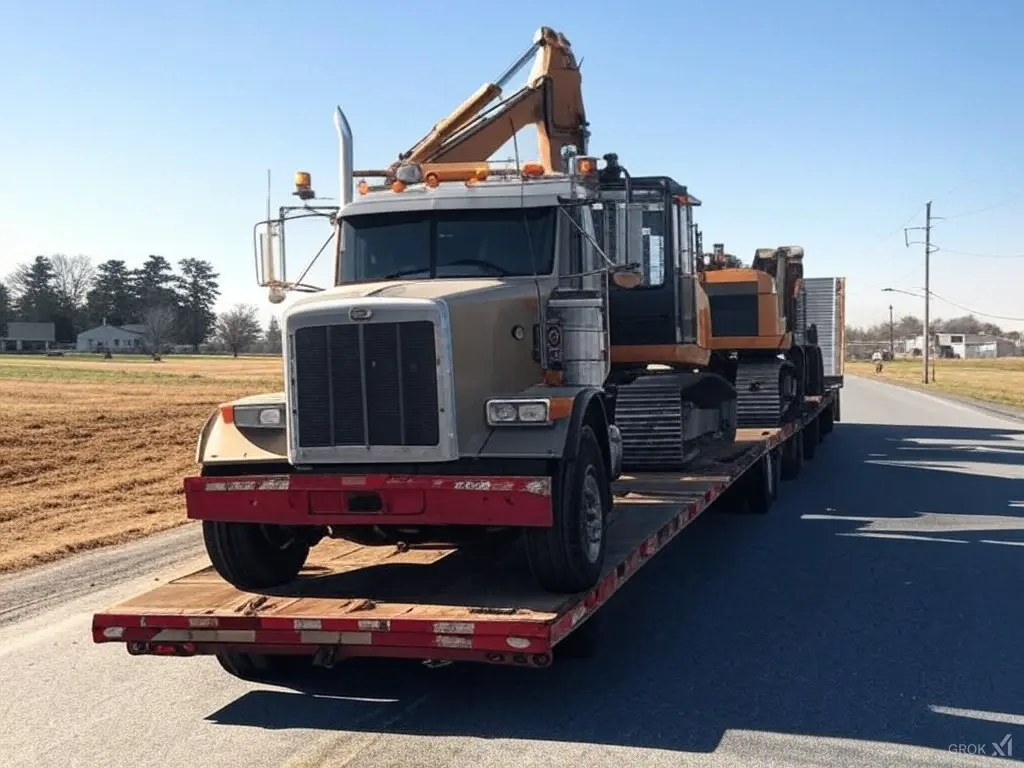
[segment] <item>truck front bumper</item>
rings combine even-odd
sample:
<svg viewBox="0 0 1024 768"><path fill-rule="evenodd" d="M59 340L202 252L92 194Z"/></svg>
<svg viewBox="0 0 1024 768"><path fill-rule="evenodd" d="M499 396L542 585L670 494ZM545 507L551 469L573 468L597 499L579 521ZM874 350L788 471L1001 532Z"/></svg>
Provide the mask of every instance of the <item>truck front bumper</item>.
<svg viewBox="0 0 1024 768"><path fill-rule="evenodd" d="M405 525L414 526L441 525L549 527L553 524L552 491L551 478L513 476L363 475L318 474L314 475L268 475L225 477L187 477L184 484L188 519L285 525Z"/></svg>

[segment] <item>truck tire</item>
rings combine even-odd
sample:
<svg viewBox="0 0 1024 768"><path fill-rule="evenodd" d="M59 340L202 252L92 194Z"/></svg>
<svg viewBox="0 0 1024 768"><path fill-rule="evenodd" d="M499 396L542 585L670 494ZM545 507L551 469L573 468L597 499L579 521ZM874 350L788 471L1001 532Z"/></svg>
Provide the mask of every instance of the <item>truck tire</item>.
<svg viewBox="0 0 1024 768"><path fill-rule="evenodd" d="M555 646L555 656L566 659L589 659L594 657L599 650L602 631L601 618L603 614L597 613L589 617L585 623L573 631L561 642Z"/></svg>
<svg viewBox="0 0 1024 768"><path fill-rule="evenodd" d="M767 513L778 496L778 490L781 466L777 450L768 450L751 470L750 482L748 488L748 508L752 513L759 514Z"/></svg>
<svg viewBox="0 0 1024 768"><path fill-rule="evenodd" d="M835 413L832 404L823 409L819 417L820 432L822 439L833 431L835 418L834 420Z"/></svg>
<svg viewBox="0 0 1024 768"><path fill-rule="evenodd" d="M585 424L580 431L579 444L575 459L563 463L560 476L555 479L553 499L554 515L552 528L525 528L525 543L529 565L536 581L545 590L556 593L577 593L591 588L597 583L603 570L607 538L606 526L612 503L612 494L601 450L593 429Z"/></svg>
<svg viewBox="0 0 1024 768"><path fill-rule="evenodd" d="M281 527L246 523L203 521L203 533L205 546L213 566L219 575L235 587L244 590L255 590L273 588L289 583L298 575L305 563L309 553L309 545L293 536Z"/></svg>
<svg viewBox="0 0 1024 768"><path fill-rule="evenodd" d="M803 466L803 431L796 431L784 444L782 449L781 466L781 479L789 481L798 477Z"/></svg>
<svg viewBox="0 0 1024 768"><path fill-rule="evenodd" d="M311 657L274 654L259 654L240 652L221 652L216 654L217 661L224 670L233 676L249 682L276 682L293 675L297 675L311 667Z"/></svg>
<svg viewBox="0 0 1024 768"><path fill-rule="evenodd" d="M801 431L802 439L803 455L804 461L810 461L815 457L817 445L819 441L820 434L819 429L819 417L815 417L805 425Z"/></svg>

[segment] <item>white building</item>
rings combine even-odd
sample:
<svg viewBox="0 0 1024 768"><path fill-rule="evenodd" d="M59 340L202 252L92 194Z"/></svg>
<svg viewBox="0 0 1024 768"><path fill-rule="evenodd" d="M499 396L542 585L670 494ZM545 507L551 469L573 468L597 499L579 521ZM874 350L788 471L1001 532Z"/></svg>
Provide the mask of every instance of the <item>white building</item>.
<svg viewBox="0 0 1024 768"><path fill-rule="evenodd" d="M77 337L77 351L109 350L113 353L119 352L126 353L139 353L145 350L145 326L138 324L128 324L121 326L105 324L79 333Z"/></svg>
<svg viewBox="0 0 1024 768"><path fill-rule="evenodd" d="M1017 345L1011 340L984 334L971 334L940 333L932 335L931 352L937 356L950 356L961 359L991 358L1011 356L1017 354ZM914 350L923 350L924 341L922 335L902 341L903 352L910 354Z"/></svg>
<svg viewBox="0 0 1024 768"><path fill-rule="evenodd" d="M16 351L47 350L55 341L55 323L8 322L5 331L0 324L0 351Z"/></svg>

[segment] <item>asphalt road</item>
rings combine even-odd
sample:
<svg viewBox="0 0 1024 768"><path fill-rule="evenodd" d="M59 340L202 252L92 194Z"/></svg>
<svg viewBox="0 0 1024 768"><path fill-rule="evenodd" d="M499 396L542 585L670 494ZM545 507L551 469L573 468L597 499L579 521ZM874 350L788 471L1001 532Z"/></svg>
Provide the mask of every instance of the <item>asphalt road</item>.
<svg viewBox="0 0 1024 768"><path fill-rule="evenodd" d="M347 766L351 768L474 766L915 766L992 765L993 757L971 758L950 754L950 744L994 755L993 741L1024 756L1024 672L1020 594L1024 574L1024 424L872 381L849 380L843 396L843 421L766 517L706 514L635 577L605 610L603 647L597 657L534 671L467 665L433 669L396 661L352 663L302 690L244 683L224 674L212 659L130 658L120 646L91 644L89 624L92 611L155 583L154 569L201 555L195 530L175 532L128 548L92 555L0 583L0 756L5 767Z"/></svg>

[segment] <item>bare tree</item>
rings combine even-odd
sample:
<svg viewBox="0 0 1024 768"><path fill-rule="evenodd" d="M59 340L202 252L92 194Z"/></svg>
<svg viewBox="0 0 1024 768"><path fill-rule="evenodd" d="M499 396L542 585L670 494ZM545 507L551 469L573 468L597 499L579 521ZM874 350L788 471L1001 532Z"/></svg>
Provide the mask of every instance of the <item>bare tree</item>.
<svg viewBox="0 0 1024 768"><path fill-rule="evenodd" d="M78 309L84 306L87 294L92 284L95 275L95 271L89 257L84 255L70 256L58 254L50 257L50 261L54 272L54 288L64 306L73 309Z"/></svg>
<svg viewBox="0 0 1024 768"><path fill-rule="evenodd" d="M26 263L22 263L17 265L13 271L5 278L5 283L7 287L12 301L19 299L27 291L31 278L31 264Z"/></svg>
<svg viewBox="0 0 1024 768"><path fill-rule="evenodd" d="M173 335L175 314L172 309L166 306L160 306L150 309L146 314L144 320L144 335L146 344L155 359L159 359L159 355L163 350L164 346Z"/></svg>
<svg viewBox="0 0 1024 768"><path fill-rule="evenodd" d="M236 357L259 339L263 332L258 319L258 311L254 306L245 304L238 304L230 310L219 315L216 323L215 334L218 340L231 350L232 354Z"/></svg>

